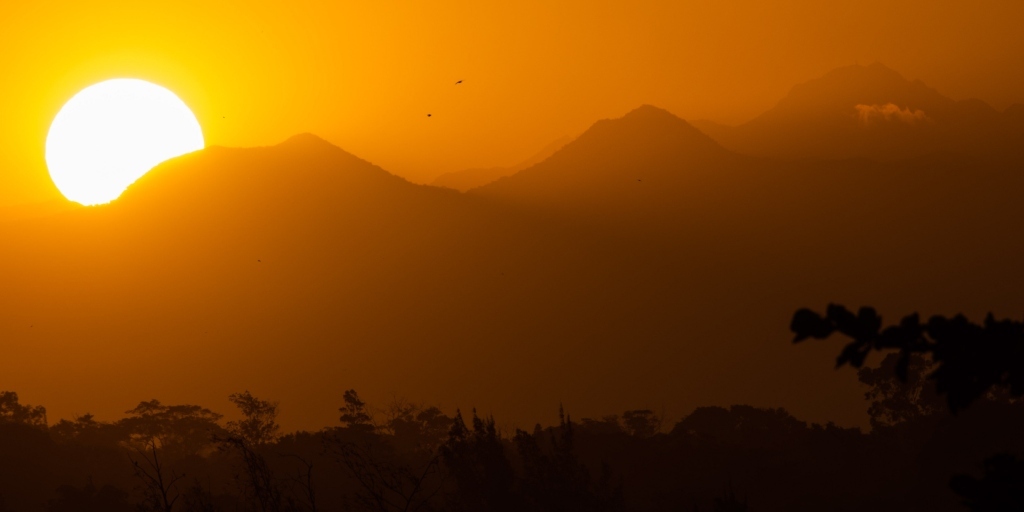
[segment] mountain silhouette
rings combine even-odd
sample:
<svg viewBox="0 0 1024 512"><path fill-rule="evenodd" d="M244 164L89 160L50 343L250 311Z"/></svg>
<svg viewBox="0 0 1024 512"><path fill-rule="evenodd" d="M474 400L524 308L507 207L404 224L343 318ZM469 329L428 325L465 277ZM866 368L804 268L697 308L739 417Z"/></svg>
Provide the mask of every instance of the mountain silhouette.
<svg viewBox="0 0 1024 512"><path fill-rule="evenodd" d="M744 154L790 158L842 159L859 157L886 160L910 158L936 152L948 152L987 157L1016 152L1023 123L1010 112L1000 113L980 100L953 101L918 80L912 81L879 63L866 66L854 65L834 70L817 79L795 86L776 106L750 121L734 128L707 121L694 123L726 147Z"/></svg>
<svg viewBox="0 0 1024 512"><path fill-rule="evenodd" d="M692 125L663 109L646 104L617 119L599 121L573 141L542 162L470 192L496 201L537 205L597 217L621 217L664 208L689 208L704 199L692 196L692 192L745 166L745 158L728 151Z"/></svg>
<svg viewBox="0 0 1024 512"><path fill-rule="evenodd" d="M451 188L464 192L470 189L490 183L500 178L514 174L519 171L532 166L548 158L555 152L572 140L569 136L565 136L554 141L529 158L511 167L498 167L475 169L468 169L446 173L436 178L430 185Z"/></svg>

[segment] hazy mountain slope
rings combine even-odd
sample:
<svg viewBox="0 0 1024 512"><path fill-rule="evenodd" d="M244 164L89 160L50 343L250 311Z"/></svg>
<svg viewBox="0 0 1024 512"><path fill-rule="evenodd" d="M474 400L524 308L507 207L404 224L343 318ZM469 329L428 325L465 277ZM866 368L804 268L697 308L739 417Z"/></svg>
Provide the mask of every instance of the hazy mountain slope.
<svg viewBox="0 0 1024 512"><path fill-rule="evenodd" d="M571 141L571 137L563 137L554 141L529 158L511 167L498 167L482 169L467 169L443 174L434 180L431 185L455 189L464 192L470 189L490 183L500 178L514 174L519 171L532 166L544 160Z"/></svg>
<svg viewBox="0 0 1024 512"><path fill-rule="evenodd" d="M736 127L729 127L706 121L694 123L726 147L744 154L790 158L844 158L861 157L886 160L910 158L938 151L947 151L978 156L996 156L1015 151L1019 146L1022 123L1010 113L1000 113L980 100L953 101L919 81L909 81L893 70L877 63L867 66L852 66L836 69L817 79L796 86L774 107L751 121Z"/></svg>

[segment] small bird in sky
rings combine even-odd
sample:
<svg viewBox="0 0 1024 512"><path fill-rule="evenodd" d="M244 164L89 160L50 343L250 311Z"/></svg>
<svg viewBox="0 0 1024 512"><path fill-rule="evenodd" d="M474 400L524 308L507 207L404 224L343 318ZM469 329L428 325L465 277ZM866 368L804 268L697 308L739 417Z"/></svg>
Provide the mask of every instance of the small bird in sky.
<svg viewBox="0 0 1024 512"><path fill-rule="evenodd" d="M256 261L259 263L261 263L261 260L259 259Z"/></svg>
<svg viewBox="0 0 1024 512"><path fill-rule="evenodd" d="M433 114L429 114L428 112L427 116L428 118L433 116L431 115Z"/></svg>
<svg viewBox="0 0 1024 512"><path fill-rule="evenodd" d="M463 82L462 80L458 80L455 84L457 85L462 83Z"/></svg>

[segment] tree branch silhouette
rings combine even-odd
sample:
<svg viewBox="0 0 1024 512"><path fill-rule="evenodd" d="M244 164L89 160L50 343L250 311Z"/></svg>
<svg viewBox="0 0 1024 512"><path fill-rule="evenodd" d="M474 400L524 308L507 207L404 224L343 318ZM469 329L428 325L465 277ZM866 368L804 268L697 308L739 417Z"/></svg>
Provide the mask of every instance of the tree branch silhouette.
<svg viewBox="0 0 1024 512"><path fill-rule="evenodd" d="M173 470L166 474L166 468L160 459L155 438L150 438L146 443L146 448L133 448L137 455L133 457L129 452L129 458L132 463L135 474L143 483L145 487L144 493L147 500L152 504L154 509L163 512L171 512L180 495L175 491L176 483L186 475L182 474L176 475Z"/></svg>
<svg viewBox="0 0 1024 512"><path fill-rule="evenodd" d="M894 371L901 381L906 382L912 354L928 355L936 366L927 378L934 380L937 393L945 396L948 407L954 415L976 400L998 389L1006 389L1012 397L1024 397L1024 321L996 320L990 312L982 324L974 324L961 314L953 317L933 316L924 324L917 313L908 314L897 324L882 328L882 317L871 307L861 307L856 314L839 305L830 304L823 316L805 307L794 314L790 328L795 333L794 344L810 338L825 339L837 332L852 339L842 350L837 358L837 368L846 364L859 369L872 351L899 350L899 356Z"/></svg>

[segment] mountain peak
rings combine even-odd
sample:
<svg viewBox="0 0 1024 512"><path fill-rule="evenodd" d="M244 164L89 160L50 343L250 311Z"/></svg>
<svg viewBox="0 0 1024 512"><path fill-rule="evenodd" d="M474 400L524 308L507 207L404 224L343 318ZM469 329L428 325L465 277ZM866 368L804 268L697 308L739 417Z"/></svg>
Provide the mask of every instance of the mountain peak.
<svg viewBox="0 0 1024 512"><path fill-rule="evenodd" d="M329 146L330 147L337 147L328 141L314 134L307 132L291 136L275 146L286 147L298 147L305 148Z"/></svg>
<svg viewBox="0 0 1024 512"><path fill-rule="evenodd" d="M622 119L633 118L644 118L648 119L655 118L670 118L682 121L682 120L667 110L648 104L643 104L624 115Z"/></svg>
<svg viewBox="0 0 1024 512"><path fill-rule="evenodd" d="M651 144L662 145L676 149L686 148L687 151L721 150L720 146L708 136L686 121L667 110L647 104L643 104L620 118L600 120L596 123L568 147L585 144L590 141L598 146L626 146L621 149L628 153L630 147L637 149L644 146L651 150Z"/></svg>
<svg viewBox="0 0 1024 512"><path fill-rule="evenodd" d="M948 106L952 102L919 80L911 81L895 70L877 62L866 66L854 65L837 68L819 77L793 87L773 111L765 112L766 116L785 115L819 115L823 113L849 113L857 104L874 105L885 105L891 103L901 107L922 108L927 111Z"/></svg>
<svg viewBox="0 0 1024 512"><path fill-rule="evenodd" d="M732 163L735 156L688 122L663 109L649 105L642 105L619 118L599 120L575 140L566 145L547 159L520 172L474 190L482 194L525 200L553 201L560 206L588 204L599 209L609 201L617 204L622 201L645 201L635 189L643 183L660 183L657 188L647 187L659 191L685 189L694 179Z"/></svg>

